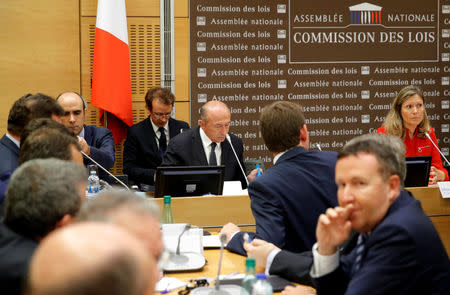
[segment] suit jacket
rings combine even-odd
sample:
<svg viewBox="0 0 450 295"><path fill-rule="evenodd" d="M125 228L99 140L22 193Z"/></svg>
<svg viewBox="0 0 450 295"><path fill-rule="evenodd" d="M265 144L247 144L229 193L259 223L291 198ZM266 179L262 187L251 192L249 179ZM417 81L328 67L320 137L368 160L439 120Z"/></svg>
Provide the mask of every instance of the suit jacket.
<svg viewBox="0 0 450 295"><path fill-rule="evenodd" d="M251 199L251 208L256 224L256 233L249 233L252 238L258 238L272 243L282 249L297 253L306 251L310 251L316 240L315 230L319 215L325 212L327 208L337 206L337 189L334 179L334 169L337 157L336 152L309 151L301 147L295 147L282 155L275 164L263 174L250 182L248 191ZM227 249L245 255L243 247L243 232L237 232L227 245Z"/></svg>
<svg viewBox="0 0 450 295"><path fill-rule="evenodd" d="M149 116L148 118L134 125L128 129L127 137L124 146L123 160L124 162L123 170L130 180L136 183L142 183L152 185L154 184L154 176L156 169L160 165L162 161L156 139L156 135L150 122L151 118ZM181 129L189 129L189 125L185 122L169 118L169 138L172 138L179 134Z"/></svg>
<svg viewBox="0 0 450 295"><path fill-rule="evenodd" d="M182 133L180 135L170 140L168 147L163 160L162 166L208 166L207 158L203 146L199 131L200 127L198 127ZM246 189L246 181L232 150L229 142L226 140L221 143L221 165L225 165L225 170L224 181L238 180L241 181L242 187ZM237 155L243 168L243 144L241 139L230 133L230 137Z"/></svg>
<svg viewBox="0 0 450 295"><path fill-rule="evenodd" d="M0 283L2 294L15 295L23 294L23 287L27 277L28 267L32 255L39 244L35 241L24 237L16 233L10 229L0 221Z"/></svg>
<svg viewBox="0 0 450 295"><path fill-rule="evenodd" d="M405 294L450 294L450 262L445 249L432 223L423 211L419 201L415 200L409 192L403 190L400 195L391 206L383 220L375 227L367 238L361 263L360 268L352 277L350 273L356 257L356 249L347 256L342 257L338 268L330 274L314 279L318 294L369 294L373 295L380 294L395 294L400 295Z"/></svg>
<svg viewBox="0 0 450 295"><path fill-rule="evenodd" d="M0 174L10 170L15 170L18 166L19 147L5 135L0 139Z"/></svg>
<svg viewBox="0 0 450 295"><path fill-rule="evenodd" d="M313 261L313 256L311 251L296 253L284 250L280 250L275 256L269 268L269 274L279 276L294 282L306 285L312 285L312 280L310 275L310 271ZM353 250L357 243L358 234L352 230L350 237L340 246L340 255L347 255Z"/></svg>
<svg viewBox="0 0 450 295"><path fill-rule="evenodd" d="M109 129L101 127L93 126L88 126L84 125L85 134L84 132L84 138L90 147L91 157L92 158L101 165L108 170L113 167L115 160L115 152L114 139L112 133ZM103 179L108 179L108 176L103 170L99 169L99 177ZM94 164L91 161L85 158L83 163L86 165Z"/></svg>
<svg viewBox="0 0 450 295"><path fill-rule="evenodd" d="M275 256L270 266L269 273L271 275L277 275L286 279L293 282L299 283L305 285L312 285L311 277L309 273L313 260L312 252L308 251L300 253L295 253L284 250L282 250Z"/></svg>

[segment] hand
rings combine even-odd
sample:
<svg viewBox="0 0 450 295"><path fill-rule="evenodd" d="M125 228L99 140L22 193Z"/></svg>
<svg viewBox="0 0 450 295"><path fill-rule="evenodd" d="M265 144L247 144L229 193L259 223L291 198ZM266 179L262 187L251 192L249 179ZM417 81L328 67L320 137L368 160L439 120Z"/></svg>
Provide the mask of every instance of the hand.
<svg viewBox="0 0 450 295"><path fill-rule="evenodd" d="M89 156L91 155L90 151L90 147L87 143L85 139L79 136L78 137L78 143L80 144L81 148L81 149L85 154Z"/></svg>
<svg viewBox="0 0 450 295"><path fill-rule="evenodd" d="M228 244L233 234L239 231L240 231L239 227L232 223L226 223L228 224L224 225L219 234L225 234L226 238L226 241Z"/></svg>
<svg viewBox="0 0 450 295"><path fill-rule="evenodd" d="M312 295L316 294L316 290L311 287L304 286L300 285L301 286L294 286L296 287L290 286L286 286L284 290L280 293L283 295Z"/></svg>
<svg viewBox="0 0 450 295"><path fill-rule="evenodd" d="M326 213L320 215L316 230L316 234L318 245L318 252L322 255L332 255L337 251L337 247L345 241L350 236L351 225L350 216L354 209L353 205L350 204L345 207L336 207L327 209Z"/></svg>
<svg viewBox="0 0 450 295"><path fill-rule="evenodd" d="M433 185L437 183L439 181L443 181L445 178L445 173L442 171L438 169L434 166L431 166L430 172L429 183L427 184L432 185Z"/></svg>
<svg viewBox="0 0 450 295"><path fill-rule="evenodd" d="M244 248L246 251L249 258L254 258L256 263L256 266L261 268L265 268L266 266L267 257L273 249L274 250L279 250L279 248L272 244L263 240L257 239L256 239L251 242L252 243L244 242Z"/></svg>
<svg viewBox="0 0 450 295"><path fill-rule="evenodd" d="M247 177L247 178L249 182L253 181L256 177L258 170L258 169L253 169ZM263 172L263 171L260 167L259 170L261 171L262 174Z"/></svg>

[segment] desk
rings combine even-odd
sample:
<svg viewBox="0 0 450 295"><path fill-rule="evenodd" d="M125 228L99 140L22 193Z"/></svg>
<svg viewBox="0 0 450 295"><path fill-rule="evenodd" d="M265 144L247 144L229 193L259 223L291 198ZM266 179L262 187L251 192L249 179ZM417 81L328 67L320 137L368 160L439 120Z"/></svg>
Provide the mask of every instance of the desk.
<svg viewBox="0 0 450 295"><path fill-rule="evenodd" d="M220 249L207 249L204 251L204 255L207 262L201 271L191 272L171 273L167 273L166 276L175 277L181 280L186 281L193 278L204 277L211 277L215 278L217 276L218 262L220 255ZM222 267L221 274L227 275L237 270L240 274L245 272L245 257L228 251L224 250L222 263Z"/></svg>
<svg viewBox="0 0 450 295"><path fill-rule="evenodd" d="M185 222L200 226L220 226L230 222L237 224L254 224L255 222L250 206L250 199L247 194L242 196L222 196L200 197L182 197L172 198L172 208L174 216L176 222ZM406 188L421 202L424 212L429 216L436 228L446 248L447 252L450 257L450 216L437 216L435 215L450 214L450 199L444 199L442 198L438 187L417 187L415 188ZM162 209L163 202L162 198L155 200ZM243 229L245 230L254 231L253 227Z"/></svg>
<svg viewBox="0 0 450 295"><path fill-rule="evenodd" d="M407 188L414 196L414 197L420 201L423 209L426 214L429 215L431 220L436 228L447 251L447 253L450 257L450 199L446 199L442 198L440 191L438 187L418 187L414 188Z"/></svg>
<svg viewBox="0 0 450 295"><path fill-rule="evenodd" d="M232 222L236 224L256 224L250 208L250 199L248 195L241 195L239 196L211 196L205 197L178 197L172 198L172 211L176 222L190 223L199 226L221 226L229 222ZM155 200L162 209L163 206L163 198L158 198L153 200ZM246 228L245 230L251 231L252 229Z"/></svg>

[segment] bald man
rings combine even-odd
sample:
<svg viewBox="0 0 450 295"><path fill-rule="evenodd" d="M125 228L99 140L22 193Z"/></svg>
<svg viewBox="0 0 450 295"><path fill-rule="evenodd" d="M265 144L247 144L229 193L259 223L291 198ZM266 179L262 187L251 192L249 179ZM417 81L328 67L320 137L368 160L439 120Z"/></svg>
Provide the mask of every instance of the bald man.
<svg viewBox="0 0 450 295"><path fill-rule="evenodd" d="M114 139L111 131L103 127L91 126L85 125L87 106L85 99L77 93L73 92L66 92L61 94L57 97L57 101L64 110L64 115L61 119L63 124L74 132L77 137L82 150L86 154L92 158L106 169L109 169L113 167L115 160L115 156ZM108 175L99 168L99 177L108 181ZM84 164L87 165L92 164L89 159L84 159Z"/></svg>
<svg viewBox="0 0 450 295"><path fill-rule="evenodd" d="M100 194L99 196L83 205L77 218L79 222L93 221L98 222L106 222L113 223L123 228L142 241L150 255L157 261L160 259L164 248L159 222L159 208L157 204L151 200L146 199L136 196L136 194L126 191L112 190Z"/></svg>
<svg viewBox="0 0 450 295"><path fill-rule="evenodd" d="M156 266L155 262L138 239L124 230L114 225L103 223L79 223L54 232L43 240L33 256L30 268L28 290L29 295L54 295L58 294L73 295L141 295L153 294L156 278L152 275Z"/></svg>
<svg viewBox="0 0 450 295"><path fill-rule="evenodd" d="M232 143L243 168L243 144L241 139L229 132L231 117L230 111L226 104L218 101L209 101L201 107L200 114L199 127L182 133L171 140L164 156L162 166L208 166L225 165L225 170L224 181L238 180L241 181L242 187L246 188L246 181L232 150L229 141L225 138L228 133Z"/></svg>

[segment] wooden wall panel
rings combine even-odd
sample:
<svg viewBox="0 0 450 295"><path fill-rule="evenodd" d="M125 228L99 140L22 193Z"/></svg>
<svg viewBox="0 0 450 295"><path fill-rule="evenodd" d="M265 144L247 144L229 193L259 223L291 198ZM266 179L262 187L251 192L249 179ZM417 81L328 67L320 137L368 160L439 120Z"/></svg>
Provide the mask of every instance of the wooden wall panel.
<svg viewBox="0 0 450 295"><path fill-rule="evenodd" d="M190 122L190 115L189 111L190 109L190 105L188 101L184 101L186 102L176 102L175 105L175 116L178 120L182 120L189 123L189 125L193 126L192 125Z"/></svg>
<svg viewBox="0 0 450 295"><path fill-rule="evenodd" d="M189 23L188 18L176 18L174 23L175 31L175 93L178 101L189 101Z"/></svg>
<svg viewBox="0 0 450 295"><path fill-rule="evenodd" d="M76 91L80 91L80 76L79 69L80 65L79 18L79 0L66 0L62 1L52 0L29 1L23 0L0 0L0 94L0 131L2 135L6 130L7 115L12 104L16 99L26 93L42 92L51 95L56 95L60 92L71 89Z"/></svg>
<svg viewBox="0 0 450 295"><path fill-rule="evenodd" d="M140 16L159 17L160 13L160 0L126 0L127 16ZM95 16L97 9L97 0L81 0L81 16ZM174 0L174 13L175 17L188 17L188 0Z"/></svg>
<svg viewBox="0 0 450 295"><path fill-rule="evenodd" d="M127 16L138 16L143 17L141 16L152 17L159 17L160 13L160 5L159 0L126 0L126 4ZM81 16L96 16L97 8L97 0L80 0Z"/></svg>

